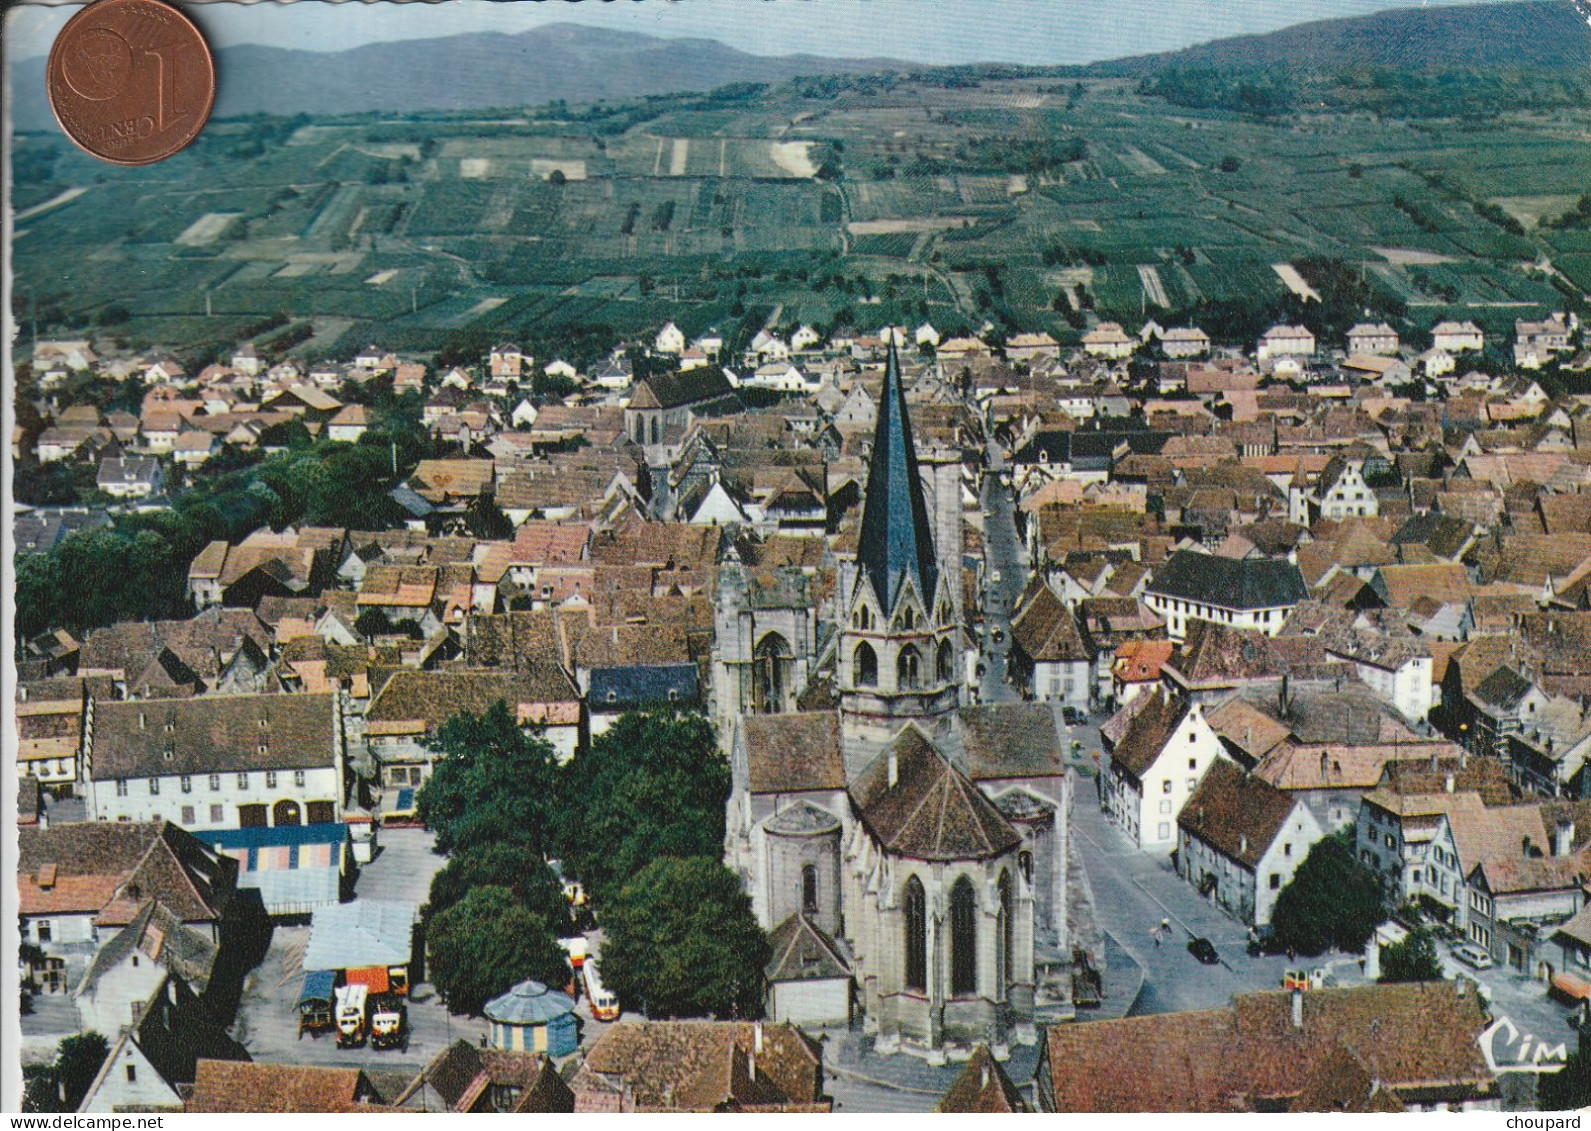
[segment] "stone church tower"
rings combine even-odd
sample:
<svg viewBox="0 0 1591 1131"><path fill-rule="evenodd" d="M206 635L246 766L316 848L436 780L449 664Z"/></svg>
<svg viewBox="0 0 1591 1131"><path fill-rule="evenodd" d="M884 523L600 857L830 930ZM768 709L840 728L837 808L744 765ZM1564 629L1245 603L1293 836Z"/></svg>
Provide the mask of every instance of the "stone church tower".
<svg viewBox="0 0 1591 1131"><path fill-rule="evenodd" d="M721 736L728 738L738 715L794 711L797 697L811 677L817 648L817 620L807 579L797 570L786 568L758 578L742 562L732 543L720 567L715 606L715 632L712 669L714 716Z"/></svg>
<svg viewBox="0 0 1591 1131"><path fill-rule="evenodd" d="M842 563L837 601L840 637L836 665L847 777L855 777L910 720L933 738L946 737L961 699L961 509L959 464L946 461L931 464L927 492L913 443L898 358L891 344L875 429L856 560Z"/></svg>
<svg viewBox="0 0 1591 1131"><path fill-rule="evenodd" d="M892 348L885 369L855 558L841 559L832 603L833 633L814 631L809 594L778 578L753 577L734 559L720 571L713 688L732 770L726 813L725 862L744 882L755 916L773 938L775 957L767 970L772 1017L819 1029L860 1025L880 1052L905 1051L937 1059L983 1044L1003 1059L1014 1045L1035 1043L1038 1023L1072 1016L1069 967L1074 943L1067 878L1072 784L1060 735L1048 703L963 704L961 469L958 456L915 452L898 358ZM794 710L803 679L832 663L839 708Z"/></svg>

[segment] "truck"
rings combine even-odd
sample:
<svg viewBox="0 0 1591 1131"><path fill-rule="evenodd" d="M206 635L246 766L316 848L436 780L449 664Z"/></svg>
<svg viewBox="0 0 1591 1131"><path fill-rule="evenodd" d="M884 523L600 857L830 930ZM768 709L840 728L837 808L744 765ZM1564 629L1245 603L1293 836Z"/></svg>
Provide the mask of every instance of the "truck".
<svg viewBox="0 0 1591 1131"><path fill-rule="evenodd" d="M407 1046L408 1036L406 1003L400 995L391 992L372 995L369 999L368 1013L371 1047L381 1050Z"/></svg>
<svg viewBox="0 0 1591 1131"><path fill-rule="evenodd" d="M334 997L335 974L331 971L309 971L305 975L297 1005L299 1012L299 1037L306 1031L316 1034L332 1028L334 1024Z"/></svg>
<svg viewBox="0 0 1591 1131"><path fill-rule="evenodd" d="M335 997L335 1013L337 1032L337 1043L340 1048L363 1046L367 1037L369 1025L368 1009L369 1005L369 988L360 982L338 987Z"/></svg>

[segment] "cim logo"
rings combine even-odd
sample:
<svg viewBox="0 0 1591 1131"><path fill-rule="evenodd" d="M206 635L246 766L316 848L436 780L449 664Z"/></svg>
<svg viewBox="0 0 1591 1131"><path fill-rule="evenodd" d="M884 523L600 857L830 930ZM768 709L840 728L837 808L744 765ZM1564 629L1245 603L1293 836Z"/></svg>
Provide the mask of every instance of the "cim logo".
<svg viewBox="0 0 1591 1131"><path fill-rule="evenodd" d="M1488 1067L1495 1073L1506 1072L1521 1072L1539 1074L1553 1074L1564 1068L1567 1060L1567 1046L1562 1042L1550 1046L1529 1033L1523 1034L1507 1017L1499 1017L1477 1038Z"/></svg>

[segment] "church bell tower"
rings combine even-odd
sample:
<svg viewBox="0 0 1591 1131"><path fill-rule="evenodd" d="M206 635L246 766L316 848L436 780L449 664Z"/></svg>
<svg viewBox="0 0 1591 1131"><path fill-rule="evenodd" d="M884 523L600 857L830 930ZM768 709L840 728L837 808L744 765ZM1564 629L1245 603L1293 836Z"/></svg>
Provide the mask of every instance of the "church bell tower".
<svg viewBox="0 0 1591 1131"><path fill-rule="evenodd" d="M852 779L908 721L916 721L929 735L947 736L960 700L959 609L960 546L936 547L935 526L959 532L959 525L932 520L913 442L897 351L890 343L868 472L859 544L855 562L842 565L839 595L840 638L836 665L847 776ZM935 508L953 506L959 523L960 494L945 500L936 489Z"/></svg>

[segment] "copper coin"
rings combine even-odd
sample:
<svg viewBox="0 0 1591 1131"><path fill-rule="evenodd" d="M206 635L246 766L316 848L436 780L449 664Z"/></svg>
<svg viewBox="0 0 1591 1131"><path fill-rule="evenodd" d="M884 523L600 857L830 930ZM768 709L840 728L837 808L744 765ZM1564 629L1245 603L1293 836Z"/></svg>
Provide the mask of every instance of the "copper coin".
<svg viewBox="0 0 1591 1131"><path fill-rule="evenodd" d="M46 72L47 89L52 111L67 136L83 150L107 162L131 166L155 163L177 152L196 138L211 113L216 88L212 54L195 25L177 9L156 0L99 0L70 18L51 49Z"/></svg>

